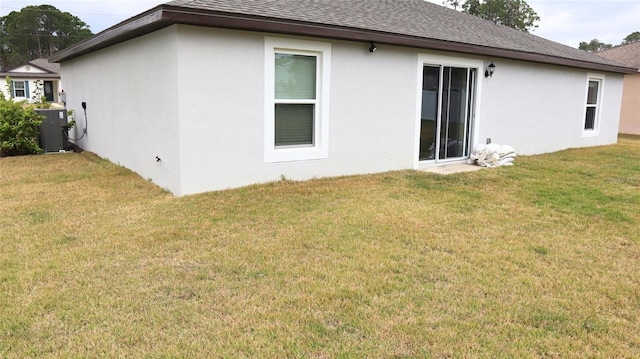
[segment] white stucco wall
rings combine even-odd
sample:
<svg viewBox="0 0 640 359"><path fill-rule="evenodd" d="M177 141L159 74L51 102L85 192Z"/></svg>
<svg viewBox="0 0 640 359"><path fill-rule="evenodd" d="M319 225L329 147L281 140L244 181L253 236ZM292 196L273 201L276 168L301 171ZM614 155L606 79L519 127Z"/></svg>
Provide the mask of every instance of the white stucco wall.
<svg viewBox="0 0 640 359"><path fill-rule="evenodd" d="M87 134L76 143L82 148L139 173L142 177L179 194L180 182L179 174L180 168L178 119L177 52L178 35L176 27L169 27L143 37L138 38L65 62L61 64L61 75L64 79L67 99L67 108L75 110L76 126L70 136L79 139L85 126L85 117L80 103L86 102ZM156 156L160 158L160 162L156 162Z"/></svg>
<svg viewBox="0 0 640 359"><path fill-rule="evenodd" d="M484 80L483 85L481 123L477 138L483 143L488 137L495 143L512 145L520 154L537 154L556 151L568 148L611 144L617 141L618 123L623 75L609 73L601 74L605 77L601 107L600 130L598 136L591 136L583 131L585 118L586 93L589 71L557 66L545 65L502 59L494 59L496 70L493 76Z"/></svg>
<svg viewBox="0 0 640 359"><path fill-rule="evenodd" d="M87 101L88 133L78 144L88 150L131 169L177 195L182 195L278 180L282 177L299 180L320 177L372 173L417 167L419 96L422 60L435 56L463 59L483 67L494 61L497 68L493 78L479 78L474 143L490 138L496 143L512 145L520 154L544 153L566 148L614 143L617 137L622 81L622 75L605 74L599 136L586 137L583 130L588 71L499 59L420 50L379 44L375 54L368 51L369 43L316 39L306 39L329 43L331 48L329 127L329 154L327 158L299 161L265 162L265 36L282 38L287 36L182 25L175 25L61 64L69 108L76 109L76 138L82 135L84 120L80 103Z"/></svg>
<svg viewBox="0 0 640 359"><path fill-rule="evenodd" d="M39 68L35 66L28 64L17 67L11 70L11 72L20 73L47 73L46 71Z"/></svg>
<svg viewBox="0 0 640 359"><path fill-rule="evenodd" d="M416 52L404 49L384 47L372 54L368 52L368 44L340 42L332 42L330 105L329 158L306 161L264 163L264 34L184 26L180 26L179 65L179 89L181 128L180 135L182 166L182 189L184 194L278 180L283 176L290 179L298 179L385 171L412 168L412 156L415 106L414 93ZM392 67L395 71L378 71Z"/></svg>

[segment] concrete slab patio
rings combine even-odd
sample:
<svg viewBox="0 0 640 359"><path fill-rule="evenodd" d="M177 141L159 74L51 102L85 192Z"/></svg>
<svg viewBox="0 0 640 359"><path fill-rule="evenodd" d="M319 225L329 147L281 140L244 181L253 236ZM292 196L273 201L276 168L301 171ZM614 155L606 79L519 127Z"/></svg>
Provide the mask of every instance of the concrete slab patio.
<svg viewBox="0 0 640 359"><path fill-rule="evenodd" d="M458 163L442 166L440 166L423 169L422 171L437 174L446 175L464 172L471 172L479 170L488 167L483 167L475 165L471 165L464 163Z"/></svg>

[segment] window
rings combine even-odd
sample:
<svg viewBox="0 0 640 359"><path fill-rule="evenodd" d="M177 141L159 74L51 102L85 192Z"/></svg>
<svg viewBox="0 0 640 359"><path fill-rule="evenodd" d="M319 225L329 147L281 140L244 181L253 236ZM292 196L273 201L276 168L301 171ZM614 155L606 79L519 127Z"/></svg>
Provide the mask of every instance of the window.
<svg viewBox="0 0 640 359"><path fill-rule="evenodd" d="M585 119L585 123L584 130L594 130L595 128L597 109L599 89L600 85L600 81L596 80L589 80L587 95L586 114Z"/></svg>
<svg viewBox="0 0 640 359"><path fill-rule="evenodd" d="M266 37L265 43L265 162L274 162L328 158L328 121L330 50L330 44L316 42Z"/></svg>
<svg viewBox="0 0 640 359"><path fill-rule="evenodd" d="M27 97L28 87L28 86L25 81L12 81L13 87L12 85L13 91L13 97L17 98L20 97Z"/></svg>
<svg viewBox="0 0 640 359"><path fill-rule="evenodd" d="M275 139L274 143L275 147L313 145L313 129L317 96L316 95L316 56L275 53Z"/></svg>
<svg viewBox="0 0 640 359"><path fill-rule="evenodd" d="M586 99L586 105L583 130L587 133L594 135L597 134L599 127L599 122L602 92L604 77L591 75L588 77Z"/></svg>

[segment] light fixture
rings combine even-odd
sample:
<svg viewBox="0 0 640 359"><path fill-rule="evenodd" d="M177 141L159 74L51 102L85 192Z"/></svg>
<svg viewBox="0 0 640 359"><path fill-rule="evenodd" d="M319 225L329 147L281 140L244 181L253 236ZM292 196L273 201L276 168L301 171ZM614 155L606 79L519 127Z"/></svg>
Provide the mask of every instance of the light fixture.
<svg viewBox="0 0 640 359"><path fill-rule="evenodd" d="M485 72L485 78L488 77L492 77L492 76L495 71L496 66L494 65L493 60L490 65L489 64Z"/></svg>
<svg viewBox="0 0 640 359"><path fill-rule="evenodd" d="M369 52L373 53L374 52L375 52L377 48L375 44L372 42L370 42Z"/></svg>

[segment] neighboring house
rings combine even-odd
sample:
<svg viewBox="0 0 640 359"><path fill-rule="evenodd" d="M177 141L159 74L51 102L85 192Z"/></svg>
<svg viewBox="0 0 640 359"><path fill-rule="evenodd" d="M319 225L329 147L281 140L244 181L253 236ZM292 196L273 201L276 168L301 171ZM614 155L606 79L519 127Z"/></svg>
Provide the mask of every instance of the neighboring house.
<svg viewBox="0 0 640 359"><path fill-rule="evenodd" d="M30 61L26 64L12 69L6 72L0 72L0 88L6 99L10 95L17 101L26 100L30 102L40 102L43 95L47 102L59 102L59 93L61 89L60 64L56 63L51 63L46 59L41 58ZM11 78L11 83L7 89L6 82L7 77Z"/></svg>
<svg viewBox="0 0 640 359"><path fill-rule="evenodd" d="M76 144L131 169L179 196L288 178L296 180L420 168L465 161L475 145L487 141L514 146L520 154L536 154L569 148L616 143L624 74L634 70L598 56L421 0L177 0L158 6L110 28L53 56L50 60L61 63L69 107L78 110L85 101L89 123L86 135ZM84 126L80 115L75 129L79 138ZM484 75L492 63L496 73Z"/></svg>
<svg viewBox="0 0 640 359"><path fill-rule="evenodd" d="M596 54L600 56L620 63L638 69L635 73L626 74L624 77L624 82L621 113L620 118L619 133L640 135L640 42L636 42L630 44L618 46Z"/></svg>

